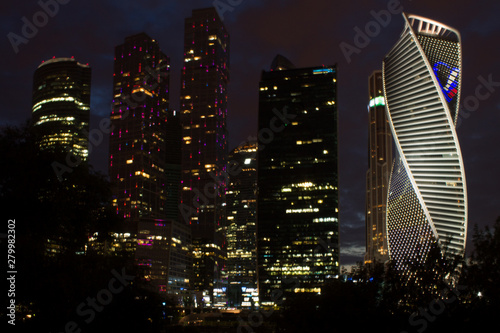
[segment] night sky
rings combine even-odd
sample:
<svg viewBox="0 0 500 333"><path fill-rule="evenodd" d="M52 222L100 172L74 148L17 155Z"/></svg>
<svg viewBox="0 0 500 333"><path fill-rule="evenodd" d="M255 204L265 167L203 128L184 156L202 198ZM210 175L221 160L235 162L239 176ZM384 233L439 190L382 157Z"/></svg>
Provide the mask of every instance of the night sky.
<svg viewBox="0 0 500 333"><path fill-rule="evenodd" d="M365 176L367 168L367 102L367 81L371 71L381 68L382 59L398 38L404 23L401 14L386 16L383 24L377 23L372 13L387 10L389 1L275 0L219 0L223 3L240 4L222 14L231 39L230 46L231 70L230 74L228 119L230 150L257 132L258 84L262 70L268 70L273 59L278 53L287 57L298 67L337 64L339 130L341 265L350 265L362 259L365 245L364 230ZM30 118L33 73L41 61L56 57L74 57L80 62L89 64L92 68L91 129L96 127L102 117L108 117L111 110L114 47L122 43L127 36L144 31L158 41L161 48L171 59L171 107L178 110L183 48L184 19L192 14L190 10L212 6L213 1L149 0L140 1L96 0L60 0L59 8L43 23L42 7L34 0L2 1L0 8L2 79L1 77L2 106L0 112L0 125L20 125ZM496 0L468 1L402 0L396 9L436 20L459 30L463 44L463 73L462 102L467 100L458 130L466 170L469 204L469 245L474 224L491 225L500 213L500 112L500 3ZM9 32L22 37L23 17L32 23L34 15L39 21L39 26L18 48L17 54L8 38ZM90 161L96 170L107 173L108 138L91 153ZM355 46L356 28L364 31L367 25L372 28L369 39L347 58L341 50L341 44Z"/></svg>

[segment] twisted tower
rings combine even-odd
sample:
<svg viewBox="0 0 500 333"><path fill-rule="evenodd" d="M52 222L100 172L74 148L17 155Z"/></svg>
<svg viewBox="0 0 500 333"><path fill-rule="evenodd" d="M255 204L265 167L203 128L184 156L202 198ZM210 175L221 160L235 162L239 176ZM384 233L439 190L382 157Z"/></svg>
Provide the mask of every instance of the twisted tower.
<svg viewBox="0 0 500 333"><path fill-rule="evenodd" d="M432 244L437 243L446 255L461 253L465 248L467 225L467 200L465 176L461 152L455 129L459 107L462 62L461 55L461 39L458 31L441 23L421 17L403 13L405 27L399 39L383 61L383 81L388 117L397 150L397 155L392 169L388 194L387 225L389 255L399 268L404 268L407 264L423 262Z"/></svg>

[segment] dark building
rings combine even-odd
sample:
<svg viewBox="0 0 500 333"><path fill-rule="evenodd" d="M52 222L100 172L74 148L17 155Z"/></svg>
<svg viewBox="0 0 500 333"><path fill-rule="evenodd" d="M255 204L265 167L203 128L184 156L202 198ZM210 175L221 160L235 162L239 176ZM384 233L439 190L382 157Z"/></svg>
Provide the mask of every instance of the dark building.
<svg viewBox="0 0 500 333"><path fill-rule="evenodd" d="M184 65L181 77L181 94L182 154L181 213L185 222L191 225L192 231L195 260L194 288L199 291L206 291L208 297L213 297L213 289L221 287L225 284L225 274L226 246L223 232L225 217L226 162L228 153L226 120L227 112L227 88L229 77L229 36L214 7L192 11L192 17L185 19L184 52Z"/></svg>
<svg viewBox="0 0 500 333"><path fill-rule="evenodd" d="M256 259L256 216L257 194L257 142L252 142L244 143L233 149L229 156L229 163L235 164L235 171L230 174L228 188L226 193L227 207L227 223L226 230L228 266L228 300L230 306L238 306L249 307L257 303L258 299L251 294L257 292Z"/></svg>
<svg viewBox="0 0 500 333"><path fill-rule="evenodd" d="M283 56L277 56L270 71L263 72L260 83L259 108L258 189L257 218L257 250L259 294L262 305L279 302L273 290L280 289L286 292L319 292L325 283L339 274L338 217L338 170L336 80L337 71L336 66L326 66L306 68L295 68Z"/></svg>
<svg viewBox="0 0 500 333"><path fill-rule="evenodd" d="M73 58L53 58L40 64L34 73L32 103L32 128L37 137L37 141L41 149L46 150L58 149L73 153L80 160L86 161L88 157L88 138L90 111L91 67L78 62Z"/></svg>
<svg viewBox="0 0 500 333"><path fill-rule="evenodd" d="M149 283L153 291L168 295L178 305L183 305L183 297L189 296L189 285L192 271L191 238L191 232L189 226L182 222L172 220L152 219L143 219L139 222L138 229L137 248L135 257L142 274Z"/></svg>
<svg viewBox="0 0 500 333"><path fill-rule="evenodd" d="M136 263L144 268L143 277L151 282L154 289L159 292L170 292L169 286L177 288L177 283L171 286L169 280L171 268L169 266L172 248L175 244L171 240L172 228L178 221L179 188L180 184L181 132L179 114L169 108L169 58L160 50L159 43L144 33L126 37L124 44L115 47L113 105L111 121L109 171L113 194L113 205L117 215L125 221L124 227L119 233L129 234L128 240L137 240ZM184 280L184 275L188 275L191 267L179 276ZM144 243L151 240L151 248Z"/></svg>
<svg viewBox="0 0 500 333"><path fill-rule="evenodd" d="M176 214L177 196L179 178L175 181L175 164L179 174L180 156L180 132L178 116L175 111L169 109L169 58L161 52L158 43L142 32L141 34L125 38L125 43L115 48L113 109L111 115L109 174L113 185L114 205L117 214L128 222L135 224L142 218L176 218Z"/></svg>
<svg viewBox="0 0 500 333"><path fill-rule="evenodd" d="M376 262L384 262L388 260L388 250L386 226L386 217L387 199L390 175L392 164L392 137L389 124L386 113L383 92L382 71L378 70L373 72L369 79L369 103L368 108L369 130L368 155L368 162L369 168L366 175L366 215L365 219L366 225L366 251L364 260L366 265Z"/></svg>

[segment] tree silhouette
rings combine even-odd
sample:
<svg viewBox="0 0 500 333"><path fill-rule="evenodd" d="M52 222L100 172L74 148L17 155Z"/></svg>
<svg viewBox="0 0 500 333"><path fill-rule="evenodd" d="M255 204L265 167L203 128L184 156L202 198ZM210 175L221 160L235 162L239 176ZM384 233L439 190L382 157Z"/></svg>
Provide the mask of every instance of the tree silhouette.
<svg viewBox="0 0 500 333"><path fill-rule="evenodd" d="M18 307L16 326L22 331L43 331L62 332L68 323L75 322L83 332L108 332L119 328L122 332L131 331L158 332L162 324L160 313L161 302L157 295L147 292L143 283L137 279L131 281L116 294L111 302L88 323L77 311L78 307L99 295L110 295L106 291L111 280L116 278L116 272L126 271L128 276L136 276L136 268L128 257L98 255L86 249L88 238L96 232L104 236L121 222L111 210L111 193L109 183L103 175L97 173L85 162L67 166L68 153L62 150L44 151L39 149L28 125L19 128L7 127L0 129L0 174L0 199L5 208L1 211L6 219L15 219L15 254L18 273L16 277L16 303ZM68 172L58 176L53 167L55 161L68 167ZM5 314L5 307L1 307L0 314Z"/></svg>

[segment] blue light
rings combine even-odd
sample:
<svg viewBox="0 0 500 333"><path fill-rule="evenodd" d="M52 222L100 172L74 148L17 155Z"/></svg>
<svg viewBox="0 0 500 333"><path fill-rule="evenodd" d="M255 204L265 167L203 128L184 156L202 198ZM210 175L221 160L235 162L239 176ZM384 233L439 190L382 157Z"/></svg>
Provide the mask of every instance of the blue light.
<svg viewBox="0 0 500 333"><path fill-rule="evenodd" d="M443 92L447 102L451 102L451 100L455 97L458 92L458 82L459 68L452 68L447 64L443 62L439 61L434 64L433 69L434 72ZM442 71L443 66L449 70L449 74L447 78L447 81L444 87L437 74Z"/></svg>
<svg viewBox="0 0 500 333"><path fill-rule="evenodd" d="M333 73L333 69L329 68L324 68L320 69L317 69L313 70L313 74L320 74Z"/></svg>

